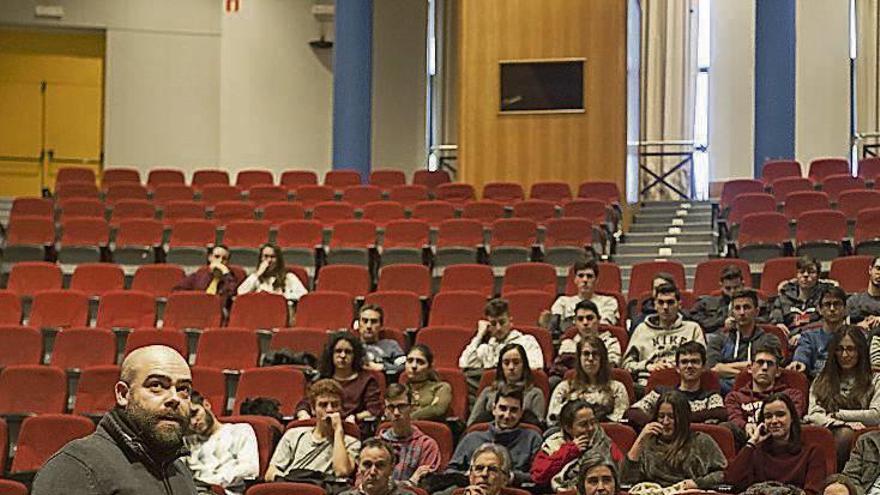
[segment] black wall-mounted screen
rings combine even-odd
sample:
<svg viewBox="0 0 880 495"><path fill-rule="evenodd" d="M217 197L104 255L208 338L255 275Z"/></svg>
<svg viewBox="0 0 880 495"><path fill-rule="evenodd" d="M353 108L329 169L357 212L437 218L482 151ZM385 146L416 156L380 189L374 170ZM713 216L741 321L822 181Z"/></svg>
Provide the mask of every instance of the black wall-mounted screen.
<svg viewBox="0 0 880 495"><path fill-rule="evenodd" d="M564 61L542 61L500 62L500 108L500 112L533 111L584 111L583 82L584 60L566 60Z"/></svg>

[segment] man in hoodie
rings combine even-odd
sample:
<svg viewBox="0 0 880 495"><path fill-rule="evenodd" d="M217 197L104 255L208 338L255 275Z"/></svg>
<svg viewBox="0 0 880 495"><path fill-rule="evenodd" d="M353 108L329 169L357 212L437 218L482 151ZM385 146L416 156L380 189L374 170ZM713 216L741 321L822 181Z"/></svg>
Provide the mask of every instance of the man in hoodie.
<svg viewBox="0 0 880 495"><path fill-rule="evenodd" d="M669 283L658 286L655 290L654 304L658 312L648 317L636 327L623 358L623 367L632 374L636 385L643 390L652 371L675 367L675 353L679 346L688 341L696 341L705 346L705 338L702 330L697 323L684 320L679 310L681 296L677 287Z"/></svg>
<svg viewBox="0 0 880 495"><path fill-rule="evenodd" d="M384 312L381 306L374 304L367 304L360 309L357 322L356 333L360 338L364 346L365 355L364 362L364 367L371 370L382 371L387 374L397 375L402 371L407 357L398 343L395 339L379 339L384 323Z"/></svg>
<svg viewBox="0 0 880 495"><path fill-rule="evenodd" d="M385 410L386 420L390 422L391 426L380 433L379 437L392 447L398 462L394 465L392 478L397 481L417 485L425 474L435 472L439 467L441 461L439 447L436 441L412 424L411 416L412 406L412 393L410 389L400 384L390 384L385 393Z"/></svg>
<svg viewBox="0 0 880 495"><path fill-rule="evenodd" d="M844 326L846 315L846 294L841 288L834 286L826 290L821 299L819 310L822 320L814 324L809 325L804 328L798 341L792 361L787 368L804 373L814 378L823 369L828 356L828 346L835 333Z"/></svg>
<svg viewBox="0 0 880 495"><path fill-rule="evenodd" d="M649 316L657 313L654 303L657 288L664 284L676 285L675 279L670 273L664 272L656 272L652 280L651 291L646 298L640 302L633 300L628 303L629 313L631 317L629 332L633 333L634 329L640 324Z"/></svg>
<svg viewBox="0 0 880 495"><path fill-rule="evenodd" d="M770 317L771 322L780 326L793 335L797 335L804 326L819 320L820 316L817 310L823 293L835 284L819 280L821 265L817 260L809 256L803 256L797 259L797 278L780 284L779 293L772 307ZM796 341L792 341L793 346Z"/></svg>
<svg viewBox="0 0 880 495"><path fill-rule="evenodd" d="M723 268L720 274L720 295L708 295L700 297L689 312L689 318L699 324L706 334L713 334L728 327L733 323L730 311L733 294L744 288L743 274L739 267L731 264Z"/></svg>
<svg viewBox="0 0 880 495"><path fill-rule="evenodd" d="M521 426L523 395L522 387L503 385L497 393L493 409L494 421L487 430L468 433L459 442L449 463L448 469L462 473L467 472L475 453L482 444L493 443L506 447L510 455L515 484L519 484L530 479L529 471L534 457L542 445L542 435L533 429L525 428Z"/></svg>
<svg viewBox="0 0 880 495"><path fill-rule="evenodd" d="M114 385L116 407L102 418L95 432L88 436L68 443L48 460L37 474L31 493L35 495L107 495L121 493L136 493L144 495L189 495L197 493L192 474L180 457L186 454L184 440L190 413L191 372L185 360L174 349L156 345L141 348L131 352L123 361L119 381Z"/></svg>
<svg viewBox="0 0 880 495"><path fill-rule="evenodd" d="M765 345L755 349L754 358L748 369L752 380L746 385L727 394L724 401L728 414L728 422L721 424L732 431L738 448L742 448L758 426L758 417L764 398L774 393L784 393L792 399L801 415L805 412L805 399L802 392L778 381L781 371L782 356L779 347L772 345Z"/></svg>
<svg viewBox="0 0 880 495"><path fill-rule="evenodd" d="M733 294L731 299L733 323L732 327L725 331L708 336L709 345L707 355L708 367L720 377L722 388L722 394L729 392L737 375L749 366L753 358L754 350L771 342L778 346L782 346L776 335L764 332L757 324L758 306L758 295L753 289L742 289Z"/></svg>

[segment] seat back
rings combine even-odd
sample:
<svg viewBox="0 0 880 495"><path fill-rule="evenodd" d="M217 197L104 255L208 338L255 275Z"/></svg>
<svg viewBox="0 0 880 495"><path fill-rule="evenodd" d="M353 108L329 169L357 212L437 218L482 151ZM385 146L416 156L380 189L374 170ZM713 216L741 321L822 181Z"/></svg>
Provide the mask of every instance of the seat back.
<svg viewBox="0 0 880 495"><path fill-rule="evenodd" d="M364 302L368 305L373 304L382 308L384 312L384 326L400 330L415 330L423 326L422 305L417 294L410 291L378 291L367 294Z"/></svg>
<svg viewBox="0 0 880 495"><path fill-rule="evenodd" d="M802 176L801 166L799 162L795 160L766 160L762 167L762 179L765 184L771 184L776 180L783 177L798 177Z"/></svg>
<svg viewBox="0 0 880 495"><path fill-rule="evenodd" d="M446 267L443 272L440 285L439 292L460 291L462 290L478 292L486 298L494 296L494 277L492 268L487 265L477 264L457 264Z"/></svg>
<svg viewBox="0 0 880 495"><path fill-rule="evenodd" d="M369 271L367 267L356 265L339 264L335 265L326 265L320 269L316 283L316 291L331 291L348 293L351 298L364 298L370 291L371 284Z"/></svg>
<svg viewBox="0 0 880 495"><path fill-rule="evenodd" d="M827 209L819 209L802 212L797 218L796 241L798 244L815 241L831 241L840 243L847 234L847 225L845 215L839 211Z"/></svg>
<svg viewBox="0 0 880 495"><path fill-rule="evenodd" d="M143 265L138 268L134 275L131 286L132 290L142 291L151 294L155 297L168 297L174 287L185 278L185 273L180 266L164 264L157 264Z"/></svg>
<svg viewBox="0 0 880 495"><path fill-rule="evenodd" d="M556 217L556 206L554 202L541 199L530 199L519 202L514 205L513 212L513 217L530 219L542 225L552 218Z"/></svg>
<svg viewBox="0 0 880 495"><path fill-rule="evenodd" d="M199 338L196 356L196 364L203 366L214 368L240 370L254 367L258 365L259 350L256 332L248 329L231 327L206 330Z"/></svg>
<svg viewBox="0 0 880 495"><path fill-rule="evenodd" d="M124 353L127 354L136 349L152 345L163 345L171 348L175 350L184 357L188 359L187 336L183 331L168 327L164 327L160 330L150 327L136 329L127 336Z"/></svg>
<svg viewBox="0 0 880 495"><path fill-rule="evenodd" d="M337 169L335 170L326 171L324 178L324 184L332 187L338 190L342 190L346 187L360 185L362 181L360 174L354 170Z"/></svg>
<svg viewBox="0 0 880 495"><path fill-rule="evenodd" d="M390 220L385 226L383 245L385 249L397 247L406 247L410 248L421 249L429 244L429 239L430 229L428 223L422 220L413 219Z"/></svg>
<svg viewBox="0 0 880 495"><path fill-rule="evenodd" d="M20 297L28 297L32 296L37 292L43 290L61 289L62 285L62 273L60 268L53 263L38 261L32 262L18 262L13 265L7 282L7 289Z"/></svg>
<svg viewBox="0 0 880 495"><path fill-rule="evenodd" d="M741 223L743 218L746 214L758 212L775 212L777 200L769 194L765 193L745 193L734 198L731 209L728 215L728 220L731 225L737 225Z"/></svg>
<svg viewBox="0 0 880 495"><path fill-rule="evenodd" d="M114 388L120 377L120 366L110 364L108 365L91 366L83 369L77 384L76 399L73 410L73 414L94 415L103 414L113 409L116 404Z"/></svg>
<svg viewBox="0 0 880 495"><path fill-rule="evenodd" d="M244 189L248 189L257 185L274 185L274 177L272 171L269 170L253 169L242 170L237 173L236 180L236 185Z"/></svg>
<svg viewBox="0 0 880 495"><path fill-rule="evenodd" d="M818 191L800 191L791 193L786 197L783 214L790 220L796 220L800 214L806 211L821 209L830 209L830 200L826 193Z"/></svg>
<svg viewBox="0 0 880 495"><path fill-rule="evenodd" d="M378 186L372 185L364 185L360 184L358 185L348 186L343 189L342 200L356 207L362 207L368 203L382 200L382 190Z"/></svg>
<svg viewBox="0 0 880 495"><path fill-rule="evenodd" d="M488 182L483 185L482 196L483 200L490 200L505 204L512 204L522 200L525 198L524 190L521 184L512 182Z"/></svg>
<svg viewBox="0 0 880 495"><path fill-rule="evenodd" d="M741 194L750 193L762 193L764 190L764 184L760 181L752 179L735 179L726 181L722 187L722 191L719 205L722 211L732 206L736 197Z"/></svg>
<svg viewBox="0 0 880 495"><path fill-rule="evenodd" d="M850 170L848 160L844 158L817 158L810 162L808 175L814 182L821 183L828 177L834 175L850 175Z"/></svg>
<svg viewBox="0 0 880 495"><path fill-rule="evenodd" d="M408 209L411 209L416 203L428 200L428 188L423 185L414 184L412 185L405 185L395 186L390 189L388 197L392 201L398 202Z"/></svg>
<svg viewBox="0 0 880 495"><path fill-rule="evenodd" d="M415 292L419 297L428 298L431 294L431 278L429 269L426 266L418 264L397 264L382 267L379 271L379 277L377 291L400 290Z"/></svg>
<svg viewBox="0 0 880 495"><path fill-rule="evenodd" d="M702 262L697 265L694 280L694 287L693 291L695 296L709 295L716 291L719 287L721 274L724 269L729 266L733 266L739 268L743 275L743 283L744 287L752 287L752 281L749 263L745 260L733 258L723 258L721 259L713 259Z"/></svg>
<svg viewBox="0 0 880 495"><path fill-rule="evenodd" d="M370 174L368 181L370 184L378 186L385 190L387 190L395 186L406 185L406 176L403 171L390 169L373 169Z"/></svg>
<svg viewBox="0 0 880 495"><path fill-rule="evenodd" d="M796 177L785 177L773 181L772 186L772 192L774 197L778 203L784 203L787 199L788 195L795 192L808 192L813 191L813 184L810 179L798 176Z"/></svg>
<svg viewBox="0 0 880 495"><path fill-rule="evenodd" d="M70 441L84 437L94 432L95 424L88 419L80 416L60 414L46 414L38 416L25 418L21 425L16 452L10 471L14 473L28 471L37 471L54 454Z"/></svg>
<svg viewBox="0 0 880 495"><path fill-rule="evenodd" d="M450 182L451 180L450 174L444 170L431 171L425 170L416 170L413 175L413 184L425 186L427 189L432 191L441 184Z"/></svg>
<svg viewBox="0 0 880 495"><path fill-rule="evenodd" d="M506 268L502 288L502 296L512 291L527 290L541 291L555 296L557 283L556 276L556 271L553 266L545 263L533 262L528 263L519 263L510 265Z"/></svg>
<svg viewBox="0 0 880 495"><path fill-rule="evenodd" d="M686 290L686 280L684 266L680 263L676 261L650 261L637 263L633 265L630 275L630 283L627 298L631 301L637 299L642 293L651 291L653 279L658 272L663 272L671 274L676 283L677 287L681 290Z"/></svg>
<svg viewBox="0 0 880 495"><path fill-rule="evenodd" d="M65 411L67 399L67 379L64 371L57 367L37 365L12 365L4 368L0 373L0 414L14 414L31 413L36 414L61 413Z"/></svg>
<svg viewBox="0 0 880 495"><path fill-rule="evenodd" d="M456 204L462 204L467 201L476 199L475 191L473 186L469 184L459 183L445 183L439 185L434 189L435 197L440 200L447 201Z"/></svg>
<svg viewBox="0 0 880 495"><path fill-rule="evenodd" d="M354 318L352 300L347 292L328 291L312 292L305 295L301 298L297 306L296 322L297 326L335 330L349 328Z"/></svg>
<svg viewBox="0 0 880 495"><path fill-rule="evenodd" d="M13 365L35 365L40 364L42 357L42 335L38 330L32 327L16 326L0 326L0 369Z"/></svg>
<svg viewBox="0 0 880 495"><path fill-rule="evenodd" d="M120 290L124 289L124 274L122 270L118 265L107 263L83 263L76 266L70 282L70 289L82 291L89 296L102 296L107 292L113 290Z"/></svg>
<svg viewBox="0 0 880 495"><path fill-rule="evenodd" d="M57 289L53 290L39 291L34 297L29 320L29 324L37 328L63 328L89 325L89 300L87 295L82 291Z"/></svg>
<svg viewBox="0 0 880 495"><path fill-rule="evenodd" d="M476 330L477 322L483 318L483 313L486 303L486 299L482 294L472 291L445 291L435 295L430 311L429 326L457 326Z"/></svg>
<svg viewBox="0 0 880 495"><path fill-rule="evenodd" d="M280 412L285 416L293 416L297 405L306 393L306 379L302 371L292 366L274 366L261 368L251 368L243 371L237 388L234 409L234 414L241 414L241 405L247 398L266 397L277 399L280 404Z"/></svg>
<svg viewBox="0 0 880 495"><path fill-rule="evenodd" d="M744 217L740 229L738 243L743 246L762 244L780 244L790 238L790 234L788 221L785 216L779 213L767 212L765 213L750 213Z"/></svg>
<svg viewBox="0 0 880 495"><path fill-rule="evenodd" d="M66 329L57 334L51 358L51 365L64 369L82 369L90 366L107 365L112 365L116 358L116 337L110 330L95 328L81 328Z"/></svg>
<svg viewBox="0 0 880 495"><path fill-rule="evenodd" d="M496 220L492 225L492 231L491 244L493 247L504 246L509 246L531 248L537 241L537 230L538 224L533 220L521 218L507 218Z"/></svg>
<svg viewBox="0 0 880 495"><path fill-rule="evenodd" d="M587 181L580 184L578 190L578 197L583 198L593 198L601 200L605 203L611 205L619 204L621 196L617 183L609 181Z"/></svg>
<svg viewBox="0 0 880 495"><path fill-rule="evenodd" d="M295 189L299 186L306 185L317 185L318 181L317 175L314 171L308 170L287 170L282 173L280 180L280 184L288 189Z"/></svg>
<svg viewBox="0 0 880 495"><path fill-rule="evenodd" d="M842 289L848 293L854 293L862 291L867 287L870 279L869 273L873 256L862 255L860 256L849 256L837 258L832 261L829 274L829 278L837 281Z"/></svg>
<svg viewBox="0 0 880 495"><path fill-rule="evenodd" d="M420 201L412 206L412 217L418 219L426 221L433 228L438 228L442 222L455 218L455 207L450 201L437 201Z"/></svg>
<svg viewBox="0 0 880 495"><path fill-rule="evenodd" d="M288 311L287 301L283 295L266 292L256 292L239 295L235 298L229 320L229 326L263 329L270 329L287 327Z"/></svg>
<svg viewBox="0 0 880 495"><path fill-rule="evenodd" d="M571 189L568 183L559 181L534 182L530 188L529 199L541 199L553 202L559 204L565 200L572 198L572 194Z"/></svg>
<svg viewBox="0 0 880 495"><path fill-rule="evenodd" d="M458 369L458 361L462 352L474 335L475 331L469 328L450 326L429 326L421 329L417 334L415 342L426 345L434 352L434 367L438 369Z"/></svg>
<svg viewBox="0 0 880 495"><path fill-rule="evenodd" d="M126 291L110 291L103 296L99 304L96 322L97 326L108 328L120 327L125 328L135 328L149 326L153 326L156 318L154 297L149 293L131 290Z"/></svg>

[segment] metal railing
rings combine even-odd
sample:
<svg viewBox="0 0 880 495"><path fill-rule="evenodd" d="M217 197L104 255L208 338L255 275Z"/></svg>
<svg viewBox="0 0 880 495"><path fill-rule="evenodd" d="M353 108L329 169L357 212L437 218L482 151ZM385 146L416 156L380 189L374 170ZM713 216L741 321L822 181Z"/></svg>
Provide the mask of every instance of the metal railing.
<svg viewBox="0 0 880 495"><path fill-rule="evenodd" d="M856 133L853 137L853 141L858 145L861 150L860 154L862 158L876 157L880 156L880 132L876 131L870 131L872 132Z"/></svg>
<svg viewBox="0 0 880 495"><path fill-rule="evenodd" d="M656 187L665 187L677 194L681 199L688 200L695 198L696 194L694 175L694 153L706 151L706 147L691 140L660 140L656 141L640 141L636 143L630 143L630 145L637 145L639 150L639 172L649 175L653 180L643 188L640 189L639 198L644 198L650 190ZM671 157L678 159L677 163L672 167L660 173L648 167L648 160L652 158L658 158L662 159ZM672 184L666 179L683 169L686 171L689 186L687 192Z"/></svg>
<svg viewBox="0 0 880 495"><path fill-rule="evenodd" d="M431 146L429 150L429 170L447 170L454 180L457 175L457 167L453 164L457 163L458 147L456 144L442 144Z"/></svg>

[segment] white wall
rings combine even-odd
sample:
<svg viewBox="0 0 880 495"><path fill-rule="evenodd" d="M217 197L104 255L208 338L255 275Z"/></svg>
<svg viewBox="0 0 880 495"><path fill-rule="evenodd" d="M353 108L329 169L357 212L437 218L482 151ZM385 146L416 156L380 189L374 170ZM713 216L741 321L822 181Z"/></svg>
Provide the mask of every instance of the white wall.
<svg viewBox="0 0 880 495"><path fill-rule="evenodd" d="M709 143L710 181L753 176L754 130L755 2L739 0L713 0L711 16L711 53L709 83Z"/></svg>
<svg viewBox="0 0 880 495"><path fill-rule="evenodd" d="M797 4L796 21L797 82L796 87L796 158L802 162L806 173L808 161L820 157L847 157L849 144L849 69L848 0L799 0Z"/></svg>

